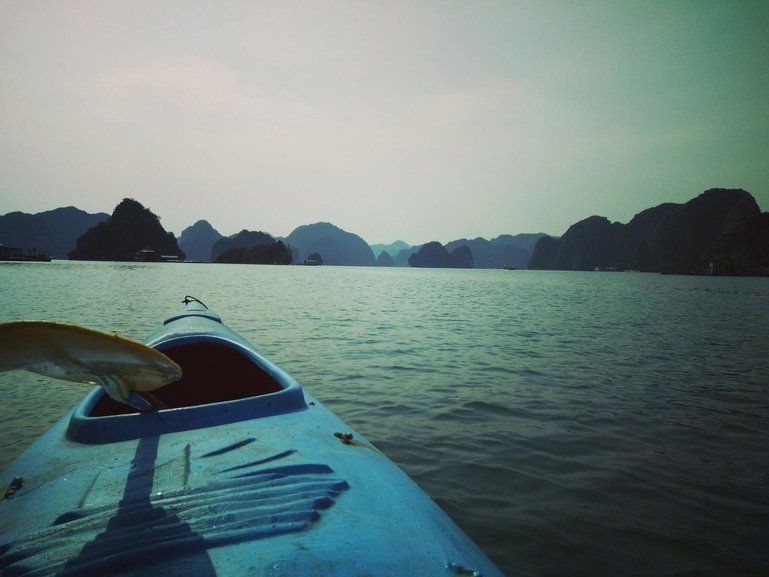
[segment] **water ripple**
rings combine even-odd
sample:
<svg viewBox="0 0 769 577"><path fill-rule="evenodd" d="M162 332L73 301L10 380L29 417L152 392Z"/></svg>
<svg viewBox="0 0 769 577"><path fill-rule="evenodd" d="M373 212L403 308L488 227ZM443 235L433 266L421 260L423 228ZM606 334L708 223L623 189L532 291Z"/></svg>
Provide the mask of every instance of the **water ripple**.
<svg viewBox="0 0 769 577"><path fill-rule="evenodd" d="M342 267L156 266L55 262L48 267L0 268L0 299L3 318L52 318L144 338L185 294L195 294L214 308L223 319L399 464L511 575L704 575L766 575L769 571L766 537L769 530L769 302L766 279L749 279L520 271L454 271ZM47 427L80 392L28 379L23 373L0 374L0 390L6 400L0 412L0 459L4 464Z"/></svg>

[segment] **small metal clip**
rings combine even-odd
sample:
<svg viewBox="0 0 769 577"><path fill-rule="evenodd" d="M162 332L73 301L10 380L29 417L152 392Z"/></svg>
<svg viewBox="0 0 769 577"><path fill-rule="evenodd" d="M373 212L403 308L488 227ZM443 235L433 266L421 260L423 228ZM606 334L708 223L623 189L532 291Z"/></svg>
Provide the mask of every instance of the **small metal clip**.
<svg viewBox="0 0 769 577"><path fill-rule="evenodd" d="M15 493L23 486L24 481L22 477L14 477L10 485L4 490L3 500L12 498Z"/></svg>
<svg viewBox="0 0 769 577"><path fill-rule="evenodd" d="M348 445L353 443L352 442L353 438L353 434L348 432L346 433L338 432L334 432L334 436L340 439L343 443Z"/></svg>

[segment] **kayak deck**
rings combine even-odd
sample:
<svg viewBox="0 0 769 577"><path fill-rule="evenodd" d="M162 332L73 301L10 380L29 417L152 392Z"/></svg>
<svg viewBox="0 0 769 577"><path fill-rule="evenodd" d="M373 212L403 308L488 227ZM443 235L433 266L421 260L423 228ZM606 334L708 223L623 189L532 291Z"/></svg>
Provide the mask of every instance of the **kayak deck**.
<svg viewBox="0 0 769 577"><path fill-rule="evenodd" d="M192 315L175 315L147 343L173 358L184 370L182 380L154 393L170 408L142 414L113 401L97 388L35 443L3 473L3 479L22 478L24 483L12 498L0 502L0 575L272 575L401 575L498 576L502 574L453 522L393 463L299 386L290 376L264 358L208 311L192 307ZM226 360L233 351L245 363L210 363L211 359ZM226 399L204 402L213 387Z"/></svg>

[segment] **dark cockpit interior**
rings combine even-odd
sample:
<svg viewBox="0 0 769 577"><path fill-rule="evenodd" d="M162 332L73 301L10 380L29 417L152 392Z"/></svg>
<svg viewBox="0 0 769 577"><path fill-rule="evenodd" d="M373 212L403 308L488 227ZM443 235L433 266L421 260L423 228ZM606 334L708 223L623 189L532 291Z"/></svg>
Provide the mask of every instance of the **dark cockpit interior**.
<svg viewBox="0 0 769 577"><path fill-rule="evenodd" d="M272 393L282 390L280 383L236 348L212 341L200 341L158 349L182 367L182 378L176 381L149 393L148 399L161 410L200 405L246 398ZM137 412L133 408L115 401L107 395L103 395L90 414L93 417L132 413Z"/></svg>

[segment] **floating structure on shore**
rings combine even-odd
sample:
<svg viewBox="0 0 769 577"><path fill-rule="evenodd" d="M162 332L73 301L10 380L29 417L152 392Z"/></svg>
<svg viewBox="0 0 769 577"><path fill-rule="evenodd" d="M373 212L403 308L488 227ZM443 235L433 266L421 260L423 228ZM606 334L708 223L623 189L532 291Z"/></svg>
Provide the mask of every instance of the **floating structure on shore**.
<svg viewBox="0 0 769 577"><path fill-rule="evenodd" d="M26 261L45 262L50 262L53 258L48 251L36 249L25 249L17 247L11 247L0 244L0 261L13 261L22 262Z"/></svg>

